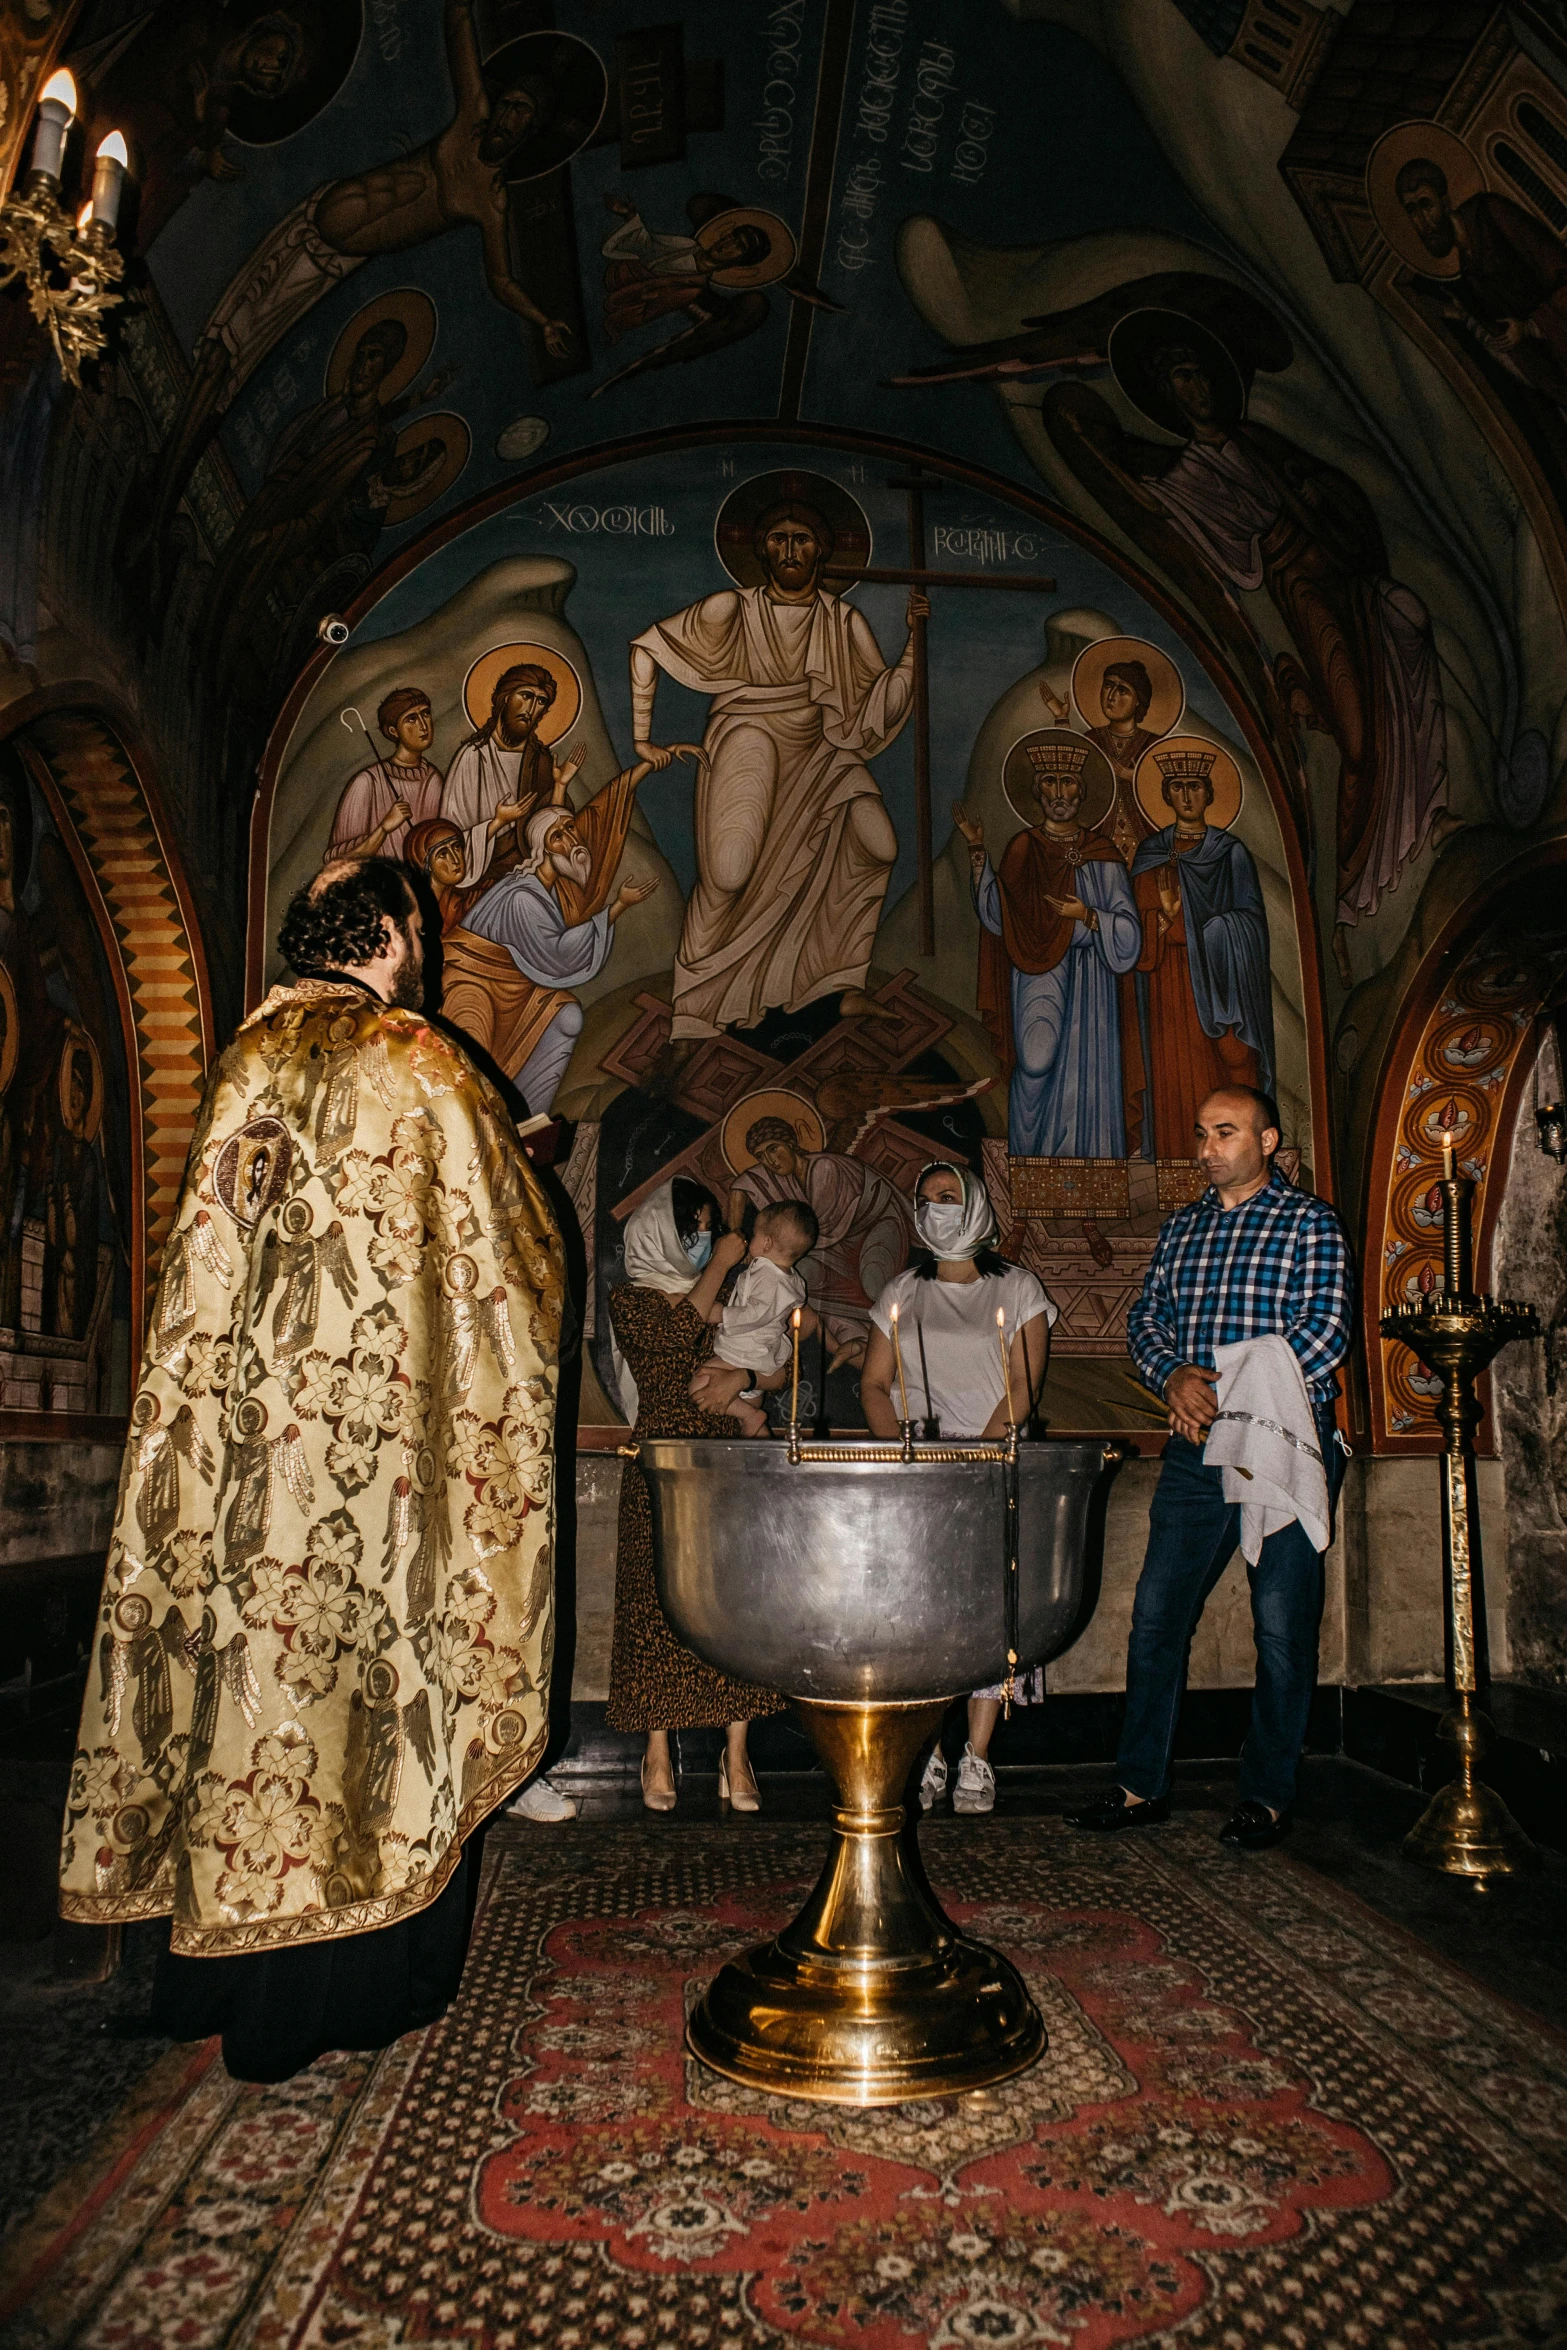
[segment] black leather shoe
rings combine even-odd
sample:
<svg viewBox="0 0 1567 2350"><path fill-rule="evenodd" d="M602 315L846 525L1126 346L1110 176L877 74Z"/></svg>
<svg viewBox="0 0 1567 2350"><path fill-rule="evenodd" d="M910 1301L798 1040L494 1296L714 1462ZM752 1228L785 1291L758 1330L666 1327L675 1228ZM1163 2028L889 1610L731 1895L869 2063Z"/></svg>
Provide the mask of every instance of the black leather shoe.
<svg viewBox="0 0 1567 2350"><path fill-rule="evenodd" d="M1081 1809L1066 1815L1069 1824L1081 1830L1097 1833L1111 1833L1131 1828L1148 1828L1164 1824L1170 1818L1170 1802L1168 1797L1137 1802L1129 1799L1124 1790L1117 1788L1091 1801Z"/></svg>
<svg viewBox="0 0 1567 2350"><path fill-rule="evenodd" d="M1219 1841L1228 1846L1253 1851L1264 1850L1276 1845L1291 1831L1292 1813L1285 1811L1276 1817L1260 1802L1248 1800L1239 1804L1219 1834Z"/></svg>

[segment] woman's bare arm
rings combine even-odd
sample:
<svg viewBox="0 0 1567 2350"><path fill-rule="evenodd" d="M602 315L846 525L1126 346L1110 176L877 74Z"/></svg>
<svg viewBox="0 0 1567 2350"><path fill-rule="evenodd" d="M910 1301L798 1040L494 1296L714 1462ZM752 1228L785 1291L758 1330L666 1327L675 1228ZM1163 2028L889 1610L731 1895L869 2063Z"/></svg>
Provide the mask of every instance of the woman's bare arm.
<svg viewBox="0 0 1567 2350"><path fill-rule="evenodd" d="M1012 1337L1008 1352L1011 1386L1010 1398L1003 1394L982 1433L986 1440L1005 1436L1009 1424L1008 1403L1018 1425L1025 1427L1038 1402L1048 1358L1049 1321L1042 1311Z"/></svg>
<svg viewBox="0 0 1567 2350"><path fill-rule="evenodd" d="M883 1439L897 1440L902 1433L891 1390L895 1374L895 1357L890 1341L873 1322L870 1330L860 1381L860 1395L867 1425L872 1434Z"/></svg>

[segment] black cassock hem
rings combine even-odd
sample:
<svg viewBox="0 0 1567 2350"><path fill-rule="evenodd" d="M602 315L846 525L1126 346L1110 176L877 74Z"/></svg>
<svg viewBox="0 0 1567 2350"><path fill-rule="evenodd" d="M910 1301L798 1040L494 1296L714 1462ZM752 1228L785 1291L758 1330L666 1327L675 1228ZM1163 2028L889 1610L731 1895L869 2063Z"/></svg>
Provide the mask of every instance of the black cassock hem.
<svg viewBox="0 0 1567 2350"><path fill-rule="evenodd" d="M483 1824L465 1841L461 1859L437 1900L407 1918L370 1932L231 1957L196 1958L160 1951L153 1987L151 2025L155 2033L182 2042L222 2035L225 2068L235 2080L274 2084L288 2079L329 2050L373 2051L440 2019L458 1992L477 1899L484 1834Z"/></svg>

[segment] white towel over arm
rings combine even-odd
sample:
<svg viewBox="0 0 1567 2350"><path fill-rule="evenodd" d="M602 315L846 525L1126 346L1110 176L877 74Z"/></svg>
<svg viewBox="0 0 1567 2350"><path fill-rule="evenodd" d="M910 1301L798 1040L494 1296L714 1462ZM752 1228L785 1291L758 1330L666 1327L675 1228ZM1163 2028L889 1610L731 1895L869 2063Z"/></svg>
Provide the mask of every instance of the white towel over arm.
<svg viewBox="0 0 1567 2350"><path fill-rule="evenodd" d="M1241 1505L1241 1549L1249 1565L1257 1562L1264 1540L1297 1519L1318 1553L1329 1547L1331 1510L1321 1441L1299 1363L1283 1337L1272 1334L1217 1346L1213 1354L1218 1376L1218 1416L1208 1432L1204 1454L1206 1465L1222 1467L1224 1500Z"/></svg>

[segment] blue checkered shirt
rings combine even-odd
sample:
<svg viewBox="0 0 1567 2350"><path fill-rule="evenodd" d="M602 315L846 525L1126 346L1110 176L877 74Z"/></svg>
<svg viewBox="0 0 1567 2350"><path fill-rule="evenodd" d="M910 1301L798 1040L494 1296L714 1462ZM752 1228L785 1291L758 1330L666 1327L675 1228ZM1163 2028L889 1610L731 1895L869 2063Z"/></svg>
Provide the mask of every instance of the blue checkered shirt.
<svg viewBox="0 0 1567 2350"><path fill-rule="evenodd" d="M1127 1343L1143 1383L1161 1396L1169 1376L1183 1364L1213 1371L1215 1346L1268 1334L1282 1335L1299 1362L1313 1407L1329 1406L1339 1390L1333 1371L1350 1346L1354 1297L1353 1271L1342 1225L1328 1204L1292 1186L1276 1170L1262 1190L1234 1210L1224 1211L1213 1188L1169 1217L1160 1230L1141 1295L1129 1314Z"/></svg>

